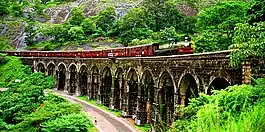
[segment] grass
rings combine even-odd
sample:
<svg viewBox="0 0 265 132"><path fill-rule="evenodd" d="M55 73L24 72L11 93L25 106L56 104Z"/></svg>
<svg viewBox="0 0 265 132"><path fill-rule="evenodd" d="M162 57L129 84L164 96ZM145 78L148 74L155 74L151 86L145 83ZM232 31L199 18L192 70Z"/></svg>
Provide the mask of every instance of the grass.
<svg viewBox="0 0 265 132"><path fill-rule="evenodd" d="M134 127L142 132L149 132L151 130L151 126L149 124L145 124L140 126L134 125Z"/></svg>
<svg viewBox="0 0 265 132"><path fill-rule="evenodd" d="M88 100L86 96L78 96L80 97L76 97L82 100L87 102L88 103L101 109L105 111L109 112L118 117L121 117L122 115L121 111L113 110L111 110L107 107L101 104L98 104L96 100Z"/></svg>

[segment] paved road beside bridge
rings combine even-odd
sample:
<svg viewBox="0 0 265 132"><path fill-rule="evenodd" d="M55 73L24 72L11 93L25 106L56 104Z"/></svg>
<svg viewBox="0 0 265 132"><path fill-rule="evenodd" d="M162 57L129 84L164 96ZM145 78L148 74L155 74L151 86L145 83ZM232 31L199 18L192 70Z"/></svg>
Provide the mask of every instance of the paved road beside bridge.
<svg viewBox="0 0 265 132"><path fill-rule="evenodd" d="M92 118L94 120L92 120L94 124L100 132L137 132L137 130L132 127L129 123L115 116L108 112L106 112L95 107L82 100L77 98L73 96L68 95L65 93L57 91L52 91L57 95L62 96L64 97L71 102L74 102L80 104L83 108L83 110L89 114ZM97 121L96 125L95 123L95 117Z"/></svg>

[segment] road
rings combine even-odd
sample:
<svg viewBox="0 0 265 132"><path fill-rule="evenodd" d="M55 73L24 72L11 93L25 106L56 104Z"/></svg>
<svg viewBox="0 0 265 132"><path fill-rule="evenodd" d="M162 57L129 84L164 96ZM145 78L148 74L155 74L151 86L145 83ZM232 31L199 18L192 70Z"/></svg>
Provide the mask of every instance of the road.
<svg viewBox="0 0 265 132"><path fill-rule="evenodd" d="M95 107L82 100L77 98L73 96L68 95L64 93L56 91L52 91L56 94L60 96L62 96L69 100L71 102L75 102L81 105L82 105L84 111L86 112L92 117L94 125L95 125L100 132L137 132L137 130L131 126L128 122L117 117L108 112L106 112ZM95 123L95 118L97 121L97 123Z"/></svg>

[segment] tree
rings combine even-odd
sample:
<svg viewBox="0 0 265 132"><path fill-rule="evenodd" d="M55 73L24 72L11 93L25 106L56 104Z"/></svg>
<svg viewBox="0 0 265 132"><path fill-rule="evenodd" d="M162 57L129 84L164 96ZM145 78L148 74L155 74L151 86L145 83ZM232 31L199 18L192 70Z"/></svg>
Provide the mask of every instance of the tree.
<svg viewBox="0 0 265 132"><path fill-rule="evenodd" d="M71 11L71 16L69 20L69 22L71 25L75 25L78 26L82 23L85 18L84 11L82 9L78 8L73 8Z"/></svg>
<svg viewBox="0 0 265 132"><path fill-rule="evenodd" d="M215 6L206 9L202 11L198 14L196 26L197 26L200 32L207 32L207 30L212 30L209 32L216 32L217 35L224 37L221 39L217 38L213 40L216 41L216 39L218 44L219 42L219 46L226 46L224 47L218 47L217 45L217 49L212 49L210 50L228 49L228 46L232 44L233 33L237 23L242 23L246 22L247 18L246 16L246 12L249 6L249 4L244 2L222 2L224 3L219 3ZM207 40L210 44L212 39L208 40ZM199 46L201 45L197 45L197 47Z"/></svg>
<svg viewBox="0 0 265 132"><path fill-rule="evenodd" d="M99 12L99 13L96 17L96 25L97 27L102 29L103 31L107 33L112 27L115 21L115 15L116 17L115 10L113 7L110 7L106 8L106 9Z"/></svg>
<svg viewBox="0 0 265 132"><path fill-rule="evenodd" d="M264 22L265 20L265 1L263 0L255 0L253 5L251 7L247 12L247 14L249 18L249 23L252 24L260 22Z"/></svg>
<svg viewBox="0 0 265 132"><path fill-rule="evenodd" d="M134 8L130 10L129 11L122 19L120 24L119 33L120 31L119 37L122 43L126 44L130 43L133 39L140 39L140 40L148 38L151 35L153 31L148 28L144 17L144 12L142 8Z"/></svg>
<svg viewBox="0 0 265 132"><path fill-rule="evenodd" d="M8 8L8 1L6 0L0 0L0 16L4 16L2 15L7 14L9 13Z"/></svg>
<svg viewBox="0 0 265 132"><path fill-rule="evenodd" d="M149 28L154 31L160 31L160 29L164 29L164 28L173 26L176 30L180 30L180 24L183 19L183 16L179 11L175 2L173 2L170 0L146 0L141 3L145 16L145 20L147 23Z"/></svg>
<svg viewBox="0 0 265 132"><path fill-rule="evenodd" d="M25 29L26 34L25 43L29 46L30 46L36 43L36 41L34 39L37 33L36 28L37 28L34 24L33 22L29 22L26 24L28 24Z"/></svg>
<svg viewBox="0 0 265 132"><path fill-rule="evenodd" d="M234 37L234 43L235 44L231 45L230 49L234 49L230 56L231 65L235 67L240 66L242 62L250 57L258 58L260 59L264 59L265 57L265 22L259 22L261 23L257 23L255 26L248 24L238 24L237 27Z"/></svg>
<svg viewBox="0 0 265 132"><path fill-rule="evenodd" d="M84 32L82 27L71 27L69 31L68 32L70 39L76 41L85 39L84 38Z"/></svg>
<svg viewBox="0 0 265 132"><path fill-rule="evenodd" d="M195 51L200 53L202 52L206 52L222 50L227 50L230 44L229 44L228 40L225 35L211 30L206 30L198 36L195 37Z"/></svg>
<svg viewBox="0 0 265 132"><path fill-rule="evenodd" d="M90 18L86 18L86 20L85 18L81 24L82 29L83 27L84 32L86 35L90 35L96 32L96 25Z"/></svg>

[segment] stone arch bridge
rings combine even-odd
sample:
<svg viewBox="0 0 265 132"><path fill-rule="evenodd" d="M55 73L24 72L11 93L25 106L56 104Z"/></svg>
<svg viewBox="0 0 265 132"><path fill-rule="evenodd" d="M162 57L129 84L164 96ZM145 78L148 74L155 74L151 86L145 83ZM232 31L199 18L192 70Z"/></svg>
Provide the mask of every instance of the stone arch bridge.
<svg viewBox="0 0 265 132"><path fill-rule="evenodd" d="M188 105L190 98L198 97L200 93L211 94L213 89L221 89L234 84L249 83L251 70L249 63L244 63L243 68L233 68L229 66L229 51L216 52L199 54L159 57L143 57L110 59L106 58L66 58L26 57L20 57L31 64L35 72L43 72L56 78L56 86L57 90L61 90L77 96L84 95L91 99L97 100L100 103L112 109L122 110L123 116L135 118L135 123L140 124L163 121L166 124L171 125L175 118L175 108L176 104L184 105Z"/></svg>

